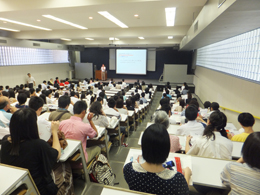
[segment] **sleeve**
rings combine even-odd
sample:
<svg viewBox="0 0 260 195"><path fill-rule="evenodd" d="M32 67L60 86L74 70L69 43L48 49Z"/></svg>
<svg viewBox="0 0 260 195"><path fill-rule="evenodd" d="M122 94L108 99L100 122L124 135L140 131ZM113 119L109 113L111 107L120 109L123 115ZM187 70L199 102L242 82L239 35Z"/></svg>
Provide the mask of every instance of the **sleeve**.
<svg viewBox="0 0 260 195"><path fill-rule="evenodd" d="M183 126L181 126L177 129L176 134L177 135L183 135L184 129L183 131Z"/></svg>
<svg viewBox="0 0 260 195"><path fill-rule="evenodd" d="M193 144L190 148L190 149L187 154L192 155L197 155L199 153L200 149L199 144L200 146L199 141L200 143L199 139L201 139L199 138L195 140L194 140Z"/></svg>
<svg viewBox="0 0 260 195"><path fill-rule="evenodd" d="M83 130L85 131L84 134L88 136L90 138L94 138L95 137L97 133L96 132L91 126L90 124L85 124L86 126L87 127Z"/></svg>
<svg viewBox="0 0 260 195"><path fill-rule="evenodd" d="M179 137L172 135L170 135L170 152L174 152L178 151L183 147L180 145L179 138Z"/></svg>
<svg viewBox="0 0 260 195"><path fill-rule="evenodd" d="M223 170L220 176L223 184L226 186L230 186L231 175L230 170L231 163L230 163L226 165Z"/></svg>
<svg viewBox="0 0 260 195"><path fill-rule="evenodd" d="M123 168L123 172L125 180L128 184L129 186L129 183L131 179L130 180L131 176L131 172L132 162L130 162L126 164Z"/></svg>

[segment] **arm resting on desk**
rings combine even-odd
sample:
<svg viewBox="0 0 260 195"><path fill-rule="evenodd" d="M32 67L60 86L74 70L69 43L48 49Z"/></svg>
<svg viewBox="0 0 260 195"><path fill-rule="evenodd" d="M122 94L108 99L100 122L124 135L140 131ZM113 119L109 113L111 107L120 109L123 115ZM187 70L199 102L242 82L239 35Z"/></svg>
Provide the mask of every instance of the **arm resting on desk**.
<svg viewBox="0 0 260 195"><path fill-rule="evenodd" d="M51 129L53 137L53 141L52 148L56 149L58 151L58 155L57 159L59 159L61 155L61 148L59 140L57 131L58 131L59 126L59 122L57 121L52 121L51 125Z"/></svg>

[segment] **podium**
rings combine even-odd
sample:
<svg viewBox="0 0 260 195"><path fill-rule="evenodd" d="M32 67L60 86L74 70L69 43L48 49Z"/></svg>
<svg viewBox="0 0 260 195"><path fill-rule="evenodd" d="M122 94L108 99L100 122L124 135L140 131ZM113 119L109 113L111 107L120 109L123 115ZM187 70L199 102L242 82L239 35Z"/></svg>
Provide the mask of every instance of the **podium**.
<svg viewBox="0 0 260 195"><path fill-rule="evenodd" d="M95 73L95 79L102 80L101 74L101 70L96 70ZM107 80L107 71L105 71L105 80Z"/></svg>

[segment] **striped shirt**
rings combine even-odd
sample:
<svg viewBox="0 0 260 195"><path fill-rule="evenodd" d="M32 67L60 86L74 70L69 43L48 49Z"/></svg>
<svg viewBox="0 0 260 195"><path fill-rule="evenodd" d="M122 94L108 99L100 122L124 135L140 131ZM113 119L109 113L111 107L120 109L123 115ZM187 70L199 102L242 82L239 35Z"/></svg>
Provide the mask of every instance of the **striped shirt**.
<svg viewBox="0 0 260 195"><path fill-rule="evenodd" d="M229 195L239 195L237 194L246 195L259 195L260 193L260 169L255 168L251 168L250 166L245 163L244 164L235 162L230 162L232 163L227 164L221 174L221 178L223 183L225 186L229 186L231 189Z"/></svg>

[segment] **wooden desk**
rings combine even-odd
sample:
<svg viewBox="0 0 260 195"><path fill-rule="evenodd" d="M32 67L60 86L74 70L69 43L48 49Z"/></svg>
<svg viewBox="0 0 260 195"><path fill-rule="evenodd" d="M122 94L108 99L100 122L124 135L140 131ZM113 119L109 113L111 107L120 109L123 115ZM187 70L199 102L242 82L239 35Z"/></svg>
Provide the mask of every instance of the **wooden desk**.
<svg viewBox="0 0 260 195"><path fill-rule="evenodd" d="M15 167L3 164L0 164L0 183L1 181L0 190L0 194L10 194L23 184L25 184L27 188L27 190L26 194L40 194L28 170L23 168Z"/></svg>
<svg viewBox="0 0 260 195"><path fill-rule="evenodd" d="M101 70L96 70L95 73L95 79L103 80L102 79L101 74ZM105 73L105 80L107 80L107 70Z"/></svg>

